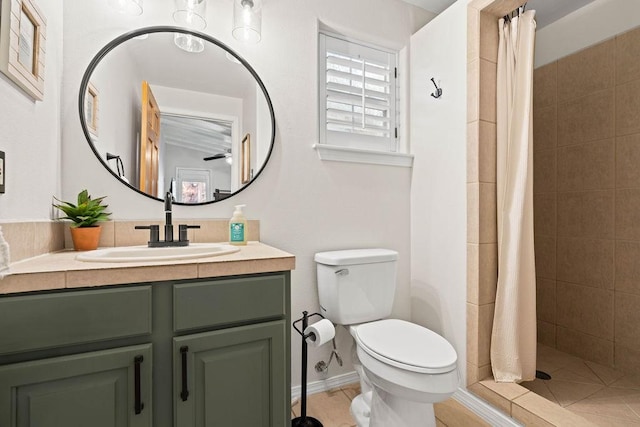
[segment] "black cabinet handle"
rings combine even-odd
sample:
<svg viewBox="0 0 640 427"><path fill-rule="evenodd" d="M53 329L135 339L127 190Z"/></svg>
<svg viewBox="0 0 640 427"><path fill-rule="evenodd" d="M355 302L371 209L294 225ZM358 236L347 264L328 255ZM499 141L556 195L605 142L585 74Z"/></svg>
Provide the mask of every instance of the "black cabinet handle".
<svg viewBox="0 0 640 427"><path fill-rule="evenodd" d="M182 390L180 395L183 401L187 401L189 394L188 386L187 371L187 354L189 350L189 346L181 346L180 350L182 361Z"/></svg>
<svg viewBox="0 0 640 427"><path fill-rule="evenodd" d="M142 355L139 355L134 358L134 377L135 409L135 414L137 415L141 413L144 408L144 404L141 400L141 364L144 359Z"/></svg>

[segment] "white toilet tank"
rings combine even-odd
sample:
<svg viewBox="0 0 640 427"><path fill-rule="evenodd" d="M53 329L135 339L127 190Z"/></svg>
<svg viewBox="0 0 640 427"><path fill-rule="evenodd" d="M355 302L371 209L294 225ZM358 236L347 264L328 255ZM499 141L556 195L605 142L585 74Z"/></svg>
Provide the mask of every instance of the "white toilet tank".
<svg viewBox="0 0 640 427"><path fill-rule="evenodd" d="M396 276L398 253L392 250L384 249L354 249L316 253L314 260L317 264L317 273L319 300L322 315L336 324L348 325L368 322L388 317L391 313L396 287Z"/></svg>

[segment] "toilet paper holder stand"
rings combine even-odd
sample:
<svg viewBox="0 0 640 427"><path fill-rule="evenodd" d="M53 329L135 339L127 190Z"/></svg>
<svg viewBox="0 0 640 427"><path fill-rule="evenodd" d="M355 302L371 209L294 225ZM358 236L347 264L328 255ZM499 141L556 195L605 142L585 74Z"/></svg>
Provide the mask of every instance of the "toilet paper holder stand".
<svg viewBox="0 0 640 427"><path fill-rule="evenodd" d="M306 339L315 334L311 333L307 334L304 333L308 326L308 322L311 317L318 316L324 319L324 317L319 313L314 313L309 315L307 311L303 311L303 317L293 322L293 327L302 336L302 355L301 359L302 363L301 374L301 416L297 417L292 420L292 427L323 427L322 423L318 420L312 417L307 417L306 412L307 388L307 344ZM302 323L301 330L296 325Z"/></svg>

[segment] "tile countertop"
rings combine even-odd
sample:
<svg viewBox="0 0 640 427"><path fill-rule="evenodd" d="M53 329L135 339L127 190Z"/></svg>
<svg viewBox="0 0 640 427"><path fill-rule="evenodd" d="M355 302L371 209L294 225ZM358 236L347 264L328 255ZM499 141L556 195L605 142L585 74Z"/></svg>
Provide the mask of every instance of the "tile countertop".
<svg viewBox="0 0 640 427"><path fill-rule="evenodd" d="M105 262L85 262L74 259L79 252L65 251L50 253L10 264L9 270L0 281L0 294L6 294L58 289L87 287L186 279L205 278L293 270L295 266L295 257L291 254L259 242L248 242L247 246L240 246L240 251L231 254L193 259L168 261L111 263Z"/></svg>

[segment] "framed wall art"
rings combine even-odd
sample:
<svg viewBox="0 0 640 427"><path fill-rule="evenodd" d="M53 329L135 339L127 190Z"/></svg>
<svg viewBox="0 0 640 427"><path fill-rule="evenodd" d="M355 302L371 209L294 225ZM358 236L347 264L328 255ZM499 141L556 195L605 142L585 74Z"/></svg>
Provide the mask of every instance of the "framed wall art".
<svg viewBox="0 0 640 427"><path fill-rule="evenodd" d="M6 176L5 169L5 153L4 151L0 151L0 193L5 193L5 174Z"/></svg>
<svg viewBox="0 0 640 427"><path fill-rule="evenodd" d="M44 96L44 87L46 20L43 14L33 0L5 0L0 2L0 71L4 74L35 100L42 100Z"/></svg>
<svg viewBox="0 0 640 427"><path fill-rule="evenodd" d="M89 82L87 89L87 94L85 97L85 118L90 134L94 137L98 137L99 111L99 93L97 89L93 84Z"/></svg>
<svg viewBox="0 0 640 427"><path fill-rule="evenodd" d="M244 184L248 183L251 179L251 175L250 148L250 135L251 134L247 133L242 140L241 151L241 183Z"/></svg>

